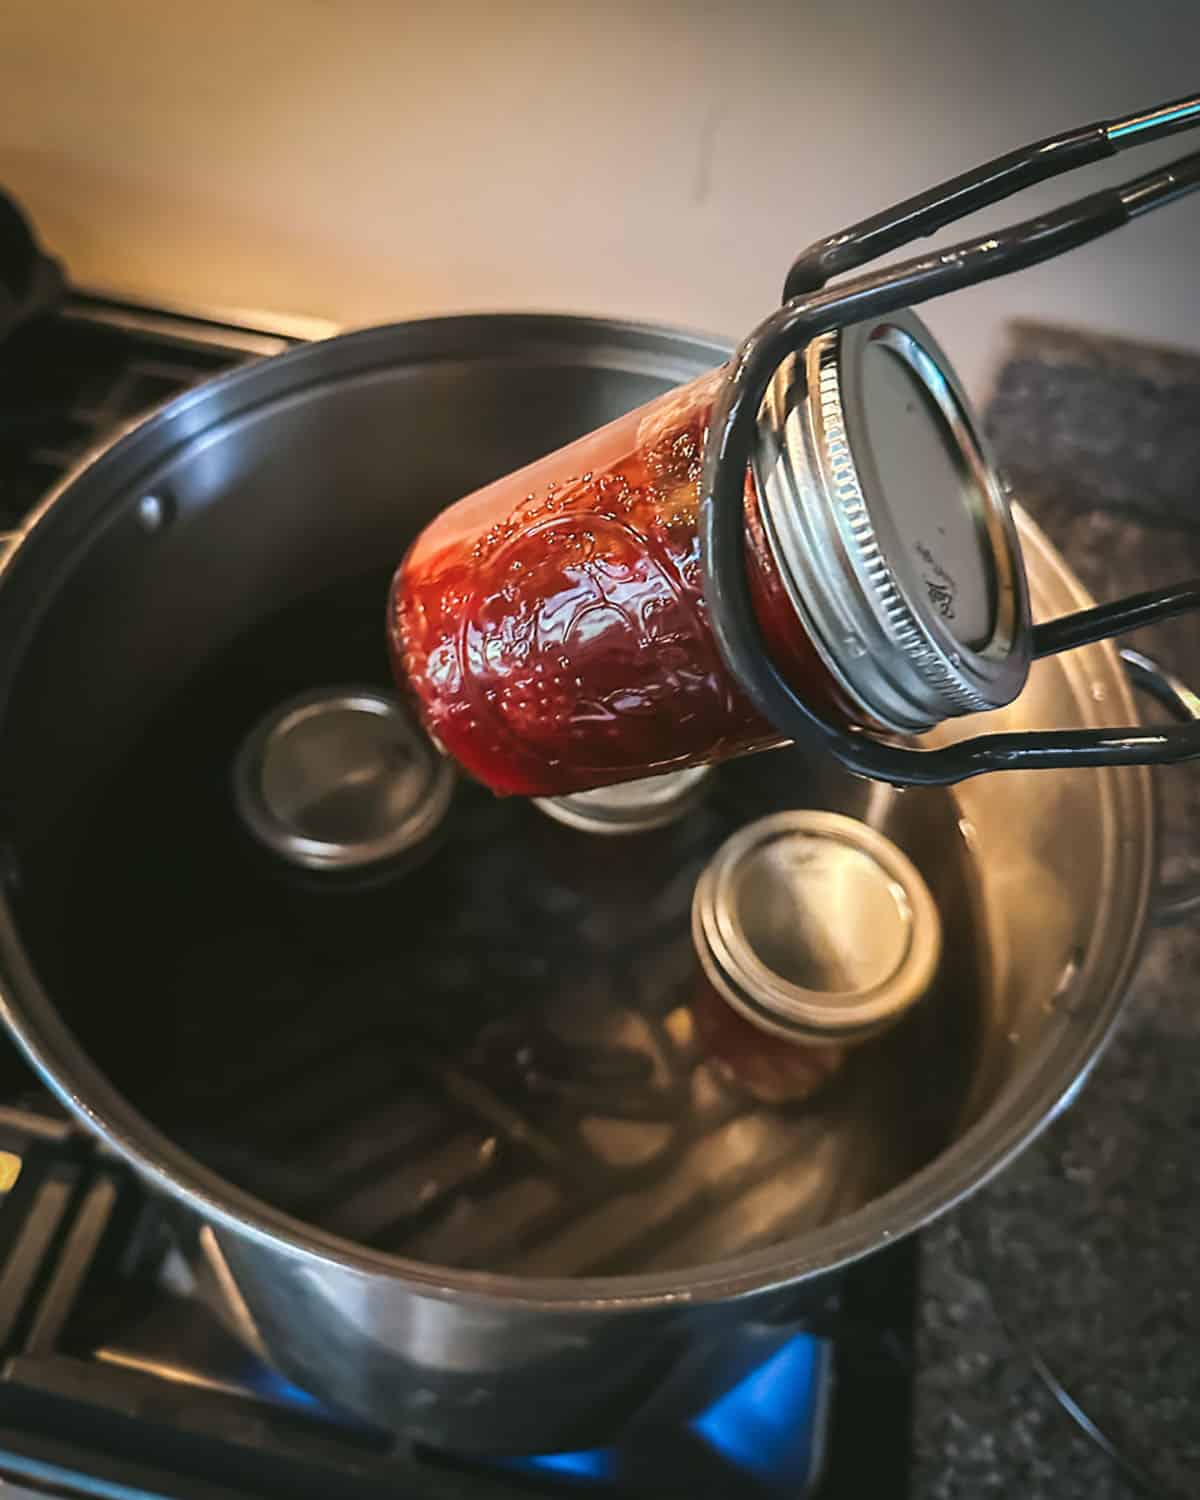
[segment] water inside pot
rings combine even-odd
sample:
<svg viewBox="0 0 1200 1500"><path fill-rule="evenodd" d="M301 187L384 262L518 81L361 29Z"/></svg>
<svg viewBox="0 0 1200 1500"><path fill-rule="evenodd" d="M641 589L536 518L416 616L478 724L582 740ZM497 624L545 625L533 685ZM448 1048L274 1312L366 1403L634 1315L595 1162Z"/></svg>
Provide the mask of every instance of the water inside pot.
<svg viewBox="0 0 1200 1500"><path fill-rule="evenodd" d="M91 1056L152 1121L217 1170L275 1205L355 1241L433 1263L534 1275L617 1274L692 1266L779 1241L847 1214L913 1174L958 1134L977 1057L989 969L979 923L975 873L951 792L896 793L847 778L788 749L721 768L703 805L674 828L627 843L554 826L532 805L460 784L442 842L421 867L369 888L314 878L297 881L249 841L232 804L231 767L245 732L276 703L304 689L351 681L386 687L378 577L355 577L262 620L185 680L71 823L69 873L60 909L27 912L52 992ZM893 1033L862 1046L833 1085L793 1109L758 1106L701 1054L686 1006L696 975L688 920L693 883L708 856L741 823L789 805L833 807L874 822L912 856L932 888L945 923L945 957L932 993Z"/></svg>

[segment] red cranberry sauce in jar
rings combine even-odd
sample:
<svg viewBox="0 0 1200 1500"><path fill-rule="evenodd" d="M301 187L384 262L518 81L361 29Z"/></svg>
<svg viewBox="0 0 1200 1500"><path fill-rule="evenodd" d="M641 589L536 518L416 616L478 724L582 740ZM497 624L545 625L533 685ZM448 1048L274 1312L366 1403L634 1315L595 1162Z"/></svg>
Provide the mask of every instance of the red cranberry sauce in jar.
<svg viewBox="0 0 1200 1500"><path fill-rule="evenodd" d="M417 538L396 574L388 616L393 668L415 697L426 728L471 774L500 794L559 795L727 757L776 744L779 735L750 705L725 667L706 618L698 532L699 479L707 422L722 374L718 369L449 507ZM775 660L808 699L848 719L850 714L787 598L763 534L752 477L747 476L747 555L756 607Z"/></svg>
<svg viewBox="0 0 1200 1500"><path fill-rule="evenodd" d="M697 980L690 1007L699 1040L707 1055L754 1098L765 1104L798 1103L810 1097L841 1068L849 1049L835 1042L821 1045L798 1043L761 1030L732 1009L728 1002L702 974Z"/></svg>

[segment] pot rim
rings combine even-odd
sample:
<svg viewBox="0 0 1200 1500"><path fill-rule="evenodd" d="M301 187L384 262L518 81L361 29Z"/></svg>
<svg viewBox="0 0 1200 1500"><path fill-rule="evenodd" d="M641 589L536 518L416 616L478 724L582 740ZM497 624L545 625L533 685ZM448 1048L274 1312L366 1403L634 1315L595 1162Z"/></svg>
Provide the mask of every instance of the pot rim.
<svg viewBox="0 0 1200 1500"><path fill-rule="evenodd" d="M1145 766L1071 773L1105 778L1112 795L1122 794L1128 828L1141 828L1141 839L1122 833L1123 904L1130 909L1126 948L1109 963L1105 984L1070 1046L1034 1057L1022 1085L995 1103L940 1155L915 1174L857 1211L792 1241L674 1272L583 1278L533 1278L439 1267L362 1246L293 1217L220 1177L151 1124L100 1072L64 1022L33 969L6 895L0 894L0 1018L30 1063L69 1112L159 1190L184 1203L208 1223L303 1262L315 1260L355 1276L400 1279L422 1294L444 1300L606 1314L648 1307L724 1302L830 1272L923 1227L994 1176L1077 1095L1111 1034L1142 945L1155 863L1152 783ZM211 435L212 426L193 417L218 392L236 401L244 387L250 398L214 416L216 425L245 418L248 411L303 388L422 358L502 358L531 335L543 351L565 359L575 346L595 346L598 338L625 352L646 351L675 357L686 379L730 355L725 341L659 325L554 313L507 313L452 316L383 325L333 337L224 373L177 397L86 455L29 516L0 564L0 598L28 564L74 494L157 436L169 445ZM1074 609L1093 602L1034 523L1014 506L1023 545ZM1137 710L1111 644L1085 648L1110 658L1107 708L1124 722L1137 722ZM28 630L16 641L0 644L0 679L7 678L31 637ZM8 704L0 697L0 733ZM320 372L334 352L334 370Z"/></svg>

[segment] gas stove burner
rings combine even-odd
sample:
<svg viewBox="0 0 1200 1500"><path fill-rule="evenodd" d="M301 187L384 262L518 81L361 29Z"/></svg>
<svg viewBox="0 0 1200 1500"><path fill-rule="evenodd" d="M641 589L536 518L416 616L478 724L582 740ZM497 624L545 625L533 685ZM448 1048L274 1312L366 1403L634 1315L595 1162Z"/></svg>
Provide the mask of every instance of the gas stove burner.
<svg viewBox="0 0 1200 1500"><path fill-rule="evenodd" d="M698 805L704 795L712 773L707 767L692 767L560 797L533 799L536 806L549 817L569 827L588 833L617 835L634 834L661 828L681 819Z"/></svg>
<svg viewBox="0 0 1200 1500"><path fill-rule="evenodd" d="M357 870L411 853L434 834L450 807L456 775L397 701L370 688L342 687L318 689L282 703L261 719L242 744L234 768L235 800L244 824L259 843L284 860L310 871Z"/></svg>

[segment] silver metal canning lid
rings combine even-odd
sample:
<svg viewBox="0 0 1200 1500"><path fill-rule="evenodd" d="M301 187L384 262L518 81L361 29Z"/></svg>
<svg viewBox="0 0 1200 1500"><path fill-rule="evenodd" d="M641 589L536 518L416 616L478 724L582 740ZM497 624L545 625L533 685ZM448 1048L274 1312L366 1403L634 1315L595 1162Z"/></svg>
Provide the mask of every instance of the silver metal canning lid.
<svg viewBox="0 0 1200 1500"><path fill-rule="evenodd" d="M708 978L725 1000L759 1028L793 1040L832 1041L864 1038L887 1026L924 994L934 977L941 954L941 922L927 885L909 858L880 833L839 813L798 810L775 813L741 829L718 850L696 886L692 912L693 940Z"/></svg>
<svg viewBox="0 0 1200 1500"><path fill-rule="evenodd" d="M1003 706L1019 693L1029 670L1031 627L1023 562L1004 490L961 386L931 334L912 313L902 312L821 337L779 369L760 411L754 462L765 533L789 597L830 672L867 719L899 732L920 732L948 717Z"/></svg>
<svg viewBox="0 0 1200 1500"><path fill-rule="evenodd" d="M295 865L314 870L352 870L404 854L430 836L445 817L452 797L456 774L397 700L373 690L352 687L320 690L284 702L263 718L242 743L234 767L235 801L245 824L261 843Z"/></svg>
<svg viewBox="0 0 1200 1500"><path fill-rule="evenodd" d="M693 767L561 797L533 799L536 806L549 817L568 826L589 833L615 835L638 833L665 826L685 816L702 798L711 773L707 767Z"/></svg>

